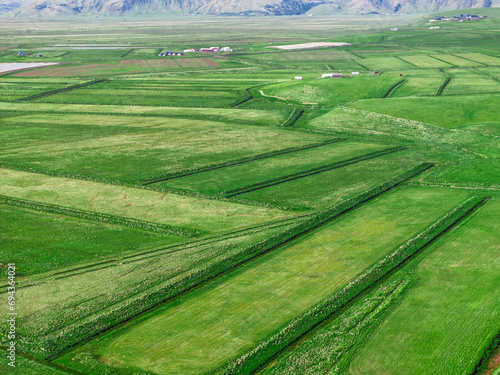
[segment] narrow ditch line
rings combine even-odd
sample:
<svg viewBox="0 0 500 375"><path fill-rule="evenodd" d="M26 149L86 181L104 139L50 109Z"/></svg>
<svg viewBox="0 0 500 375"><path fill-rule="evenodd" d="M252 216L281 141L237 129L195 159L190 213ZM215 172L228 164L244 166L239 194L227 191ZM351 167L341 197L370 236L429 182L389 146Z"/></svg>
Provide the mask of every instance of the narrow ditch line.
<svg viewBox="0 0 500 375"><path fill-rule="evenodd" d="M264 188L276 185L297 179L306 177L342 167L386 155L392 153L407 149L404 147L397 147L390 149L368 154L342 161L331 165L320 167L315 169L286 176L276 179L266 181L254 185L250 185L242 188L230 191L220 193L222 197L228 198Z"/></svg>
<svg viewBox="0 0 500 375"><path fill-rule="evenodd" d="M18 99L17 98L17 102L27 102L49 96L57 94L64 92L70 91L89 86L95 84L103 82L108 81L107 77L106 79L93 80L93 81L88 82L80 84L74 85L59 89L48 91L30 96Z"/></svg>

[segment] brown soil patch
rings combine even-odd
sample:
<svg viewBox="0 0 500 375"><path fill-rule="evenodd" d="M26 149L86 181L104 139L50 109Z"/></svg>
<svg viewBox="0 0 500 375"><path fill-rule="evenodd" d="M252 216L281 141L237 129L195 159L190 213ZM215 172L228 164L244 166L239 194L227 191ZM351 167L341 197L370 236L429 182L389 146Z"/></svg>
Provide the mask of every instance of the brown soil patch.
<svg viewBox="0 0 500 375"><path fill-rule="evenodd" d="M208 64L209 66L214 67L220 67L220 64L214 61L209 58L203 58L200 60L202 60Z"/></svg>

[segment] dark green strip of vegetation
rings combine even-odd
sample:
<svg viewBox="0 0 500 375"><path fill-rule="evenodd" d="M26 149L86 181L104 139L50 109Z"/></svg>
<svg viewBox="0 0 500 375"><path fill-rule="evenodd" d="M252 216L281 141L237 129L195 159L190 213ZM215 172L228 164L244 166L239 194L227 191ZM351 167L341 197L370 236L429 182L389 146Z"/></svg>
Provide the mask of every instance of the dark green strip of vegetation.
<svg viewBox="0 0 500 375"><path fill-rule="evenodd" d="M445 79L441 85L438 89L436 95L437 96L441 96L443 92L446 87L451 81L452 78L449 76L445 78Z"/></svg>
<svg viewBox="0 0 500 375"><path fill-rule="evenodd" d="M280 125L282 127L287 127L291 126L303 115L304 111L304 109L294 109L287 120Z"/></svg>
<svg viewBox="0 0 500 375"><path fill-rule="evenodd" d="M61 355L71 347L88 340L103 332L108 330L156 307L160 304L180 295L207 281L224 274L248 261L264 254L288 242L317 228L338 216L388 191L433 166L429 163L423 163L394 178L387 182L309 217L299 224L282 232L272 236L258 243L231 254L223 255L192 269L188 270L184 273L146 290L129 298L124 302L109 307L97 312L94 316L77 321L47 336L35 338L37 343L29 341L24 343L33 353L45 358L54 359Z"/></svg>
<svg viewBox="0 0 500 375"><path fill-rule="evenodd" d="M383 96L382 98L386 98L390 96L393 92L397 90L397 88L404 84L406 82L406 78L404 78L404 79L395 84L391 87L388 90Z"/></svg>
<svg viewBox="0 0 500 375"><path fill-rule="evenodd" d="M251 156L213 164L201 167L188 169L179 172L175 172L141 180L140 183L144 185L148 185L173 179L190 175L207 171L250 162L257 160L285 154L309 149L347 140L344 138L336 138L300 147L292 147L280 150L263 153Z"/></svg>
<svg viewBox="0 0 500 375"><path fill-rule="evenodd" d="M18 99L17 101L20 102L26 102L60 93L77 89L95 84L103 82L109 80L107 79L97 79L99 80L94 80L84 83L74 85L63 88L52 90L26 97Z"/></svg>
<svg viewBox="0 0 500 375"><path fill-rule="evenodd" d="M478 375L484 373L490 360L492 355L495 354L500 345L500 332L498 332L492 339L488 346L484 350L479 361L474 369L471 373L471 375Z"/></svg>
<svg viewBox="0 0 500 375"><path fill-rule="evenodd" d="M251 374L276 354L336 312L357 296L395 268L405 262L411 257L456 224L484 202L487 198L470 197L454 209L443 216L422 232L407 241L395 250L383 258L373 266L359 275L356 279L348 284L341 290L324 299L309 310L293 319L241 356L231 361L214 373L221 375Z"/></svg>
<svg viewBox="0 0 500 375"><path fill-rule="evenodd" d="M135 228L185 237L192 237L200 235L201 232L189 229L180 228L168 225L144 221L142 220L95 212L87 211L66 207L19 199L6 196L0 195L0 203L39 211L44 211L57 214L61 214L89 220Z"/></svg>
<svg viewBox="0 0 500 375"><path fill-rule="evenodd" d="M221 192L220 195L224 197L231 197L267 187L316 174L353 164L370 159L407 149L404 147L398 146L387 149L370 153L331 164L292 174L245 186L237 189Z"/></svg>

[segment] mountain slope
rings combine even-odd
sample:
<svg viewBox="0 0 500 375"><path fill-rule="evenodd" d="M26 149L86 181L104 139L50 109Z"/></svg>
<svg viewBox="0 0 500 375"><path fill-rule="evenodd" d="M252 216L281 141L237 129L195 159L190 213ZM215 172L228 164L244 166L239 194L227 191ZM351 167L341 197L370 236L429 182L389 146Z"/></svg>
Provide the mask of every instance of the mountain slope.
<svg viewBox="0 0 500 375"><path fill-rule="evenodd" d="M33 0L12 11L12 16L23 17L38 15L48 17L59 15L84 14L104 14L111 15L161 13L179 14L183 13L214 14L251 14L274 15L294 15L303 14L310 10L314 13L314 7L326 8L330 14L341 13L357 14L364 13L400 13L431 12L443 10L483 7L491 7L491 0L238 0L234 1L228 0Z"/></svg>

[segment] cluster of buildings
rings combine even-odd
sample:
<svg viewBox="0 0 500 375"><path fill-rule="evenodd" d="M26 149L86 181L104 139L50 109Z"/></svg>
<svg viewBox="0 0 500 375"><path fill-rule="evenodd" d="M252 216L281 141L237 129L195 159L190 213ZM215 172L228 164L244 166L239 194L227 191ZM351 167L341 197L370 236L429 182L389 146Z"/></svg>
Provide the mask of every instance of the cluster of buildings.
<svg viewBox="0 0 500 375"><path fill-rule="evenodd" d="M487 18L487 16L482 16L467 14L457 14L457 15L449 17L450 16L435 16L434 19L430 19L429 22L444 21L457 21L461 22L465 21L476 20Z"/></svg>
<svg viewBox="0 0 500 375"><path fill-rule="evenodd" d="M204 48L196 49L197 48L184 49L183 52L169 51L159 53L159 56L183 56L185 52L186 53L195 52L226 52L232 52L233 50L229 47L225 47L221 48L217 47L208 47Z"/></svg>
<svg viewBox="0 0 500 375"><path fill-rule="evenodd" d="M357 76L361 74L358 72L351 72L351 75L348 75L344 76L343 73L336 72L334 73L328 73L322 74L321 78L348 78L352 76Z"/></svg>
<svg viewBox="0 0 500 375"><path fill-rule="evenodd" d="M32 54L30 53L25 54L23 51L20 51L18 54L18 56L32 56ZM43 57L43 55L41 54L37 54L39 53L35 54L35 57Z"/></svg>

